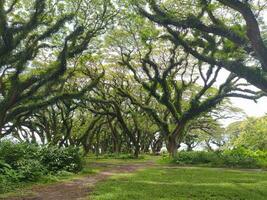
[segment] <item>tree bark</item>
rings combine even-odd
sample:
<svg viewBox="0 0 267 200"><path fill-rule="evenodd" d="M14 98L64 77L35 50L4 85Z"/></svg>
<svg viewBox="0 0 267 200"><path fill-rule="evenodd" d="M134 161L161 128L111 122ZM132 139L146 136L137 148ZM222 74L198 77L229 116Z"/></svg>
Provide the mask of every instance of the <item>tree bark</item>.
<svg viewBox="0 0 267 200"><path fill-rule="evenodd" d="M176 127L172 133L168 138L167 149L169 153L171 158L175 158L177 153L178 148L179 148L184 136L183 132L184 132L185 123L180 123L180 124L176 126Z"/></svg>
<svg viewBox="0 0 267 200"><path fill-rule="evenodd" d="M134 158L136 158L137 159L139 155L140 149L140 147L137 143L134 147Z"/></svg>
<svg viewBox="0 0 267 200"><path fill-rule="evenodd" d="M168 137L167 148L168 151L171 158L175 158L177 153L178 146L177 142L176 137L172 135L173 136Z"/></svg>

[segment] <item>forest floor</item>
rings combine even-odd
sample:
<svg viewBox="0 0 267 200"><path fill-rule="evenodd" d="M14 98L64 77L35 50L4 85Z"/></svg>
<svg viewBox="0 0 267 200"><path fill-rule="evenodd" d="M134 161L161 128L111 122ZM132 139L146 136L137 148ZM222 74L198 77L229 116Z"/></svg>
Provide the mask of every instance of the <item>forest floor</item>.
<svg viewBox="0 0 267 200"><path fill-rule="evenodd" d="M181 166L158 163L155 159L133 160L100 159L91 161L87 164L86 168L95 170L95 174L89 174L47 185L38 185L32 186L22 195L17 194L13 197L3 198L7 200L73 200L77 199L81 200L85 199L94 200L184 200L260 200L266 200L267 194L267 172L260 170L244 170L220 168L197 167Z"/></svg>

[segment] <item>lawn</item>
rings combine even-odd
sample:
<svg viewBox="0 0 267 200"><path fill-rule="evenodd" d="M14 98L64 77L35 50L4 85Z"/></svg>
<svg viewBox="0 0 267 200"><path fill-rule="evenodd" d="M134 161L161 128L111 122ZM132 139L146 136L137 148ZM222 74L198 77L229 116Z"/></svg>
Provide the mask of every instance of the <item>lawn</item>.
<svg viewBox="0 0 267 200"><path fill-rule="evenodd" d="M94 190L93 195L88 199L97 200L176 200L256 200L266 200L267 196L267 172L257 171L234 170L213 168L189 167L183 167L179 168L175 167L159 166L160 167L149 168L133 174L120 175L114 176L107 181L99 183Z"/></svg>

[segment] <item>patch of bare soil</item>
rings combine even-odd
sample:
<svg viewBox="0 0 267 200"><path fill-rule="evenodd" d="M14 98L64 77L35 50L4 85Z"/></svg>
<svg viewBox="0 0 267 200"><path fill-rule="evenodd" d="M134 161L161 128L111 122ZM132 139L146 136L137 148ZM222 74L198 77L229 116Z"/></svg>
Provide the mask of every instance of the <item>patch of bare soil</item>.
<svg viewBox="0 0 267 200"><path fill-rule="evenodd" d="M92 187L97 183L105 180L109 177L116 174L126 173L130 173L142 168L149 166L152 163L132 164L118 164L120 165L114 164L110 165L110 164L99 163L94 165L98 165L107 168L100 172L94 175L91 175L84 177L67 182L62 182L54 184L47 186L35 186L30 190L36 195L25 197L12 197L4 199L6 200L80 200L85 198L89 195L92 190Z"/></svg>

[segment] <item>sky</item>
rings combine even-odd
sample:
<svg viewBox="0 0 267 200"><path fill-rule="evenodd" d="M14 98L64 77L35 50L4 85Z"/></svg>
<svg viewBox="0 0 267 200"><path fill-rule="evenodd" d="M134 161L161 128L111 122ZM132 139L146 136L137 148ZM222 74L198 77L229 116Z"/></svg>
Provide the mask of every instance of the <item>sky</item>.
<svg viewBox="0 0 267 200"><path fill-rule="evenodd" d="M244 110L245 112L248 116L252 116L259 117L264 115L267 114L267 97L263 97L265 98L261 98L257 103L253 102L255 101L249 100L238 98L231 98L231 100L234 106L238 107Z"/></svg>

